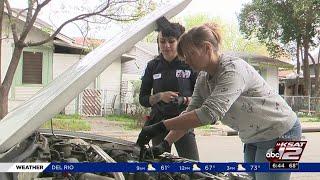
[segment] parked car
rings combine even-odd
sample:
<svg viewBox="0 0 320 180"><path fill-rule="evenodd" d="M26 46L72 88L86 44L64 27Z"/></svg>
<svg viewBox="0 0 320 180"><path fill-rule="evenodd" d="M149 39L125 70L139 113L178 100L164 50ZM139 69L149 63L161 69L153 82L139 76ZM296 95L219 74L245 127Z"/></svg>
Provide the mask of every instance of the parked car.
<svg viewBox="0 0 320 180"><path fill-rule="evenodd" d="M85 133L45 129L41 129L36 131L29 137L12 148L7 152L1 155L0 162L69 162L73 163L80 162L139 162L140 148L133 142L104 136ZM204 172L184 173L175 172L175 173L142 172L136 173L124 173L120 172L110 173L78 173L45 173L41 172L33 173L28 173L22 172L20 173L0 173L0 179L3 180L61 180L73 179L86 180L143 180L170 179L187 180L192 179L196 180L205 179L240 179L249 179L248 176L230 173L220 173L212 174ZM145 162L194 162L191 160L178 157L168 153L166 153L153 158L146 156Z"/></svg>

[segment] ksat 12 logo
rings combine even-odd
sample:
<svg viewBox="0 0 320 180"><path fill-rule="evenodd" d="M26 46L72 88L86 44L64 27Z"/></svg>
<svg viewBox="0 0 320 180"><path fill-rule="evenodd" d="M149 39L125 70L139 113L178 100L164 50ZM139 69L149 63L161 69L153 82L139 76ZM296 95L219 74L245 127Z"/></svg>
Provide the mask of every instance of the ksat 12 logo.
<svg viewBox="0 0 320 180"><path fill-rule="evenodd" d="M266 157L269 162L289 161L299 161L307 142L308 141L278 141L275 146L274 148L268 150L266 154Z"/></svg>

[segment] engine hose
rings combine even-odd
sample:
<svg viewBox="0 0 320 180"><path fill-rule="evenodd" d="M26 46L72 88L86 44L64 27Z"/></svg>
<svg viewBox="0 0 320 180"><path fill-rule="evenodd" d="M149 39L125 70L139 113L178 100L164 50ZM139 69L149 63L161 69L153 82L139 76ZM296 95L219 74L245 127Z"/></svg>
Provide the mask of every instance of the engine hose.
<svg viewBox="0 0 320 180"><path fill-rule="evenodd" d="M12 162L21 162L28 157L29 157L41 146L38 144L31 143L33 144L31 145L20 155L12 159Z"/></svg>

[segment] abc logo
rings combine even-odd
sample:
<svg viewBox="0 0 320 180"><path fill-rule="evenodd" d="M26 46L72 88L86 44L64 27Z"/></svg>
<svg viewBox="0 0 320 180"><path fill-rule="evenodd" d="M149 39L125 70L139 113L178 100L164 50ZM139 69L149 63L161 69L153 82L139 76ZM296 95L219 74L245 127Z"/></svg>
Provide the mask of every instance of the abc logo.
<svg viewBox="0 0 320 180"><path fill-rule="evenodd" d="M269 162L286 161L299 161L303 151L306 144L306 141L278 141L275 146L274 148L269 149L266 153L266 158Z"/></svg>
<svg viewBox="0 0 320 180"><path fill-rule="evenodd" d="M267 160L272 162L276 161L280 159L280 153L274 149L272 148L273 149L269 149L266 154L266 156Z"/></svg>

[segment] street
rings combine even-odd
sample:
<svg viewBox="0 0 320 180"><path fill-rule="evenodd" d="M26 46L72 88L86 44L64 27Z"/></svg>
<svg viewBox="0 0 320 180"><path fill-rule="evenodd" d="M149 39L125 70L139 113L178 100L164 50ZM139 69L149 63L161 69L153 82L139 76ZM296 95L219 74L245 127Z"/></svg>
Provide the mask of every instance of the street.
<svg viewBox="0 0 320 180"><path fill-rule="evenodd" d="M203 135L206 133L198 132L196 130L196 136L200 158L200 162L243 162L243 145L238 136L207 135ZM320 146L318 138L320 137L320 132L315 132L311 133L302 133L302 140L306 140L307 144L301 157L300 162L320 162L320 158L319 153ZM124 131L115 131L113 134L111 130L110 131L105 128L110 128L114 129L114 127L110 127L110 125L102 125L109 121L95 121L91 120L88 122L96 122L97 126L103 128L91 133L93 133L115 137L124 139L135 142L137 138L139 131L130 131L132 132ZM291 179L296 180L309 180L320 179L320 172L318 173L292 173ZM178 155L175 149L173 146L172 153ZM314 127L319 126L317 125L313 125Z"/></svg>
<svg viewBox="0 0 320 180"><path fill-rule="evenodd" d="M238 136L223 136L214 135L210 136L197 136L197 140L200 157L201 162L243 162L243 145ZM306 147L300 160L300 162L320 162L320 158L319 154L320 144L318 143L320 135L320 133L303 133L303 140L308 140ZM318 173L294 173L291 175L291 179L301 180L320 179L320 172Z"/></svg>

